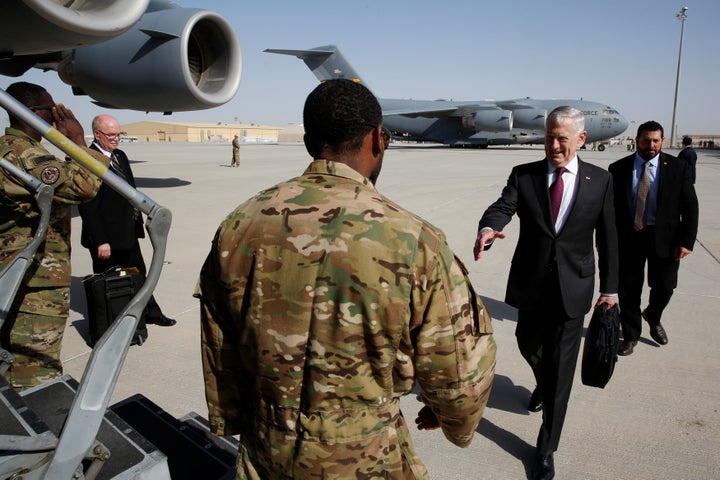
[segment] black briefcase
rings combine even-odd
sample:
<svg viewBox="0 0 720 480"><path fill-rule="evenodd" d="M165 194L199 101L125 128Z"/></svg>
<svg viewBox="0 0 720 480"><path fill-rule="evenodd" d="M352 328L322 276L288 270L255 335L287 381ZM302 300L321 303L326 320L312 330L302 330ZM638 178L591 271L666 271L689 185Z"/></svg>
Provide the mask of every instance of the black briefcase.
<svg viewBox="0 0 720 480"><path fill-rule="evenodd" d="M602 304L594 311L586 333L582 360L581 373L582 383L589 386L603 388L609 381L613 373L617 359L620 342L620 312L617 304L608 310L607 304Z"/></svg>
<svg viewBox="0 0 720 480"><path fill-rule="evenodd" d="M110 269L105 272L86 276L83 281L87 302L90 345L94 346L100 338L124 309L132 298L142 286L144 282L144 275L135 268L125 268L117 266ZM146 325L146 310L143 311L131 343L135 345L142 345L148 337L148 331Z"/></svg>

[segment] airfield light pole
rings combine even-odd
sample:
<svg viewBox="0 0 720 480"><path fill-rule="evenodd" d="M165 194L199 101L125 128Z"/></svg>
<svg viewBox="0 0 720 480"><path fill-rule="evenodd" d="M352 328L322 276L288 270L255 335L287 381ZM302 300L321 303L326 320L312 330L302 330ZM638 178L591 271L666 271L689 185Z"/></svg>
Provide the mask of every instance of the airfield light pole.
<svg viewBox="0 0 720 480"><path fill-rule="evenodd" d="M679 51L677 69L675 90L673 111L671 129L671 133L670 146L671 148L675 147L675 125L678 94L680 75L684 28L684 24L687 17L686 13L689 7L685 6L675 15L681 22L681 29Z"/></svg>

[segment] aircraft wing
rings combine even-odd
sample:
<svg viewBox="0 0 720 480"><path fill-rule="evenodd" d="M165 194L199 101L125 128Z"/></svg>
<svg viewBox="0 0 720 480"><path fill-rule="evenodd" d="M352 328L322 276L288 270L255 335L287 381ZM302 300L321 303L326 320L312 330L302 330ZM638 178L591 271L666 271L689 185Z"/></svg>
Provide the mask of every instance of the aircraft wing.
<svg viewBox="0 0 720 480"><path fill-rule="evenodd" d="M3 26L0 30L0 75L18 77L33 67L45 70L55 70L63 81L72 86L74 93L90 95L97 104L107 107L159 112L188 111L210 108L224 104L233 98L238 89L241 73L241 53L237 36L228 22L216 13L200 9L180 8L165 0L87 0L80 2L59 2L55 0L14 0L3 3Z"/></svg>

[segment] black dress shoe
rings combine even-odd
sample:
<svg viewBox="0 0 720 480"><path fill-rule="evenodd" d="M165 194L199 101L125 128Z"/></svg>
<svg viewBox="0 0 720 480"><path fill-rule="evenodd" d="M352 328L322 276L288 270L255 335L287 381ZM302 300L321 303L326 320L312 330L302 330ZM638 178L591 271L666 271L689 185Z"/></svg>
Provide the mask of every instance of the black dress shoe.
<svg viewBox="0 0 720 480"><path fill-rule="evenodd" d="M532 412L537 412L541 410L543 406L543 402L538 388L536 387L531 394L530 399L528 406L528 410Z"/></svg>
<svg viewBox="0 0 720 480"><path fill-rule="evenodd" d="M660 322L656 325L651 325L647 315L647 308L640 313L642 317L650 326L650 335L658 344L662 345L666 345L668 342L668 338L666 332Z"/></svg>
<svg viewBox="0 0 720 480"><path fill-rule="evenodd" d="M637 341L623 340L621 344L620 348L618 352L618 355L623 356L627 356L632 354L634 350L634 348L637 344Z"/></svg>
<svg viewBox="0 0 720 480"><path fill-rule="evenodd" d="M656 325L650 326L650 335L658 344L662 345L666 345L668 342L668 338L666 333L661 323Z"/></svg>
<svg viewBox="0 0 720 480"><path fill-rule="evenodd" d="M553 454L552 453L544 455L538 454L533 468L532 475L532 480L552 480L555 474Z"/></svg>
<svg viewBox="0 0 720 480"><path fill-rule="evenodd" d="M147 318L145 323L155 324L159 326L167 327L175 325L177 323L176 320L170 318L163 315L158 318Z"/></svg>

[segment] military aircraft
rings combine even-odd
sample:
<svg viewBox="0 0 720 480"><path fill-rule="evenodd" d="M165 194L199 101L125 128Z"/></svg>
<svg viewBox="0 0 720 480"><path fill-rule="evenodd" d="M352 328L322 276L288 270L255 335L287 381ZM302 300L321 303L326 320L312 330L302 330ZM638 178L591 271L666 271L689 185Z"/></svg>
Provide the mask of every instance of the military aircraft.
<svg viewBox="0 0 720 480"><path fill-rule="evenodd" d="M621 134L628 128L628 121L613 108L604 104L585 100L554 99L546 100L528 98L500 101L453 101L441 100L431 101L377 98L383 110L384 126L392 132L394 138L403 140L436 142L455 147L473 147L486 148L490 145L537 144L544 142L544 127L547 114L558 106L568 105L582 110L585 116L587 136L586 142L599 142ZM306 50L266 49L265 52L295 56L303 61L321 82L337 78L345 78L366 84L334 44ZM604 146L600 144L597 150L604 150Z"/></svg>
<svg viewBox="0 0 720 480"><path fill-rule="evenodd" d="M219 106L231 100L237 91L241 74L241 51L236 35L229 23L217 13L199 9L180 8L165 0L89 0L70 2L54 0L5 0L2 5L3 21L0 30L0 74L17 77L33 67L45 70L55 70L63 81L72 86L74 93L90 95L99 106L157 112L190 111Z"/></svg>

